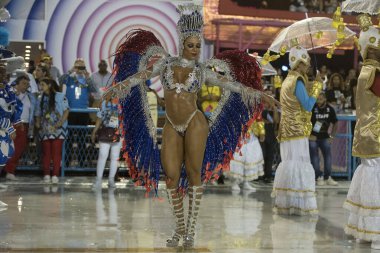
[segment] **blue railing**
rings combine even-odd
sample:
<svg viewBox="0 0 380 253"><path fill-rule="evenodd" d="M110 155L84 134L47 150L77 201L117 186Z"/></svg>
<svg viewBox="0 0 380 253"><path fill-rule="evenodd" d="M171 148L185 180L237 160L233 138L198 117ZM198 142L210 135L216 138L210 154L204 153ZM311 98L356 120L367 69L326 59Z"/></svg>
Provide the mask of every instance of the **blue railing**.
<svg viewBox="0 0 380 253"><path fill-rule="evenodd" d="M333 170L332 176L337 176L346 177L349 181L352 177L353 173L357 166L355 157L352 157L352 146L353 136L352 127L352 123L356 121L356 116L352 114L337 114L338 122L345 123L343 126L346 130L342 132L338 129L338 133L336 134L336 138L339 139L345 139L346 141L345 150L346 172L337 172ZM336 155L337 151L337 150L332 149L332 153L334 158L334 152Z"/></svg>
<svg viewBox="0 0 380 253"><path fill-rule="evenodd" d="M76 171L81 172L92 171L96 168L96 164L98 155L98 148L90 142L91 133L95 126L93 125L82 126L76 125L68 125L68 136L64 143L64 147L62 153L62 159L61 176L65 176L65 171ZM70 113L96 113L100 110L97 108L90 108L86 109L70 109Z"/></svg>
<svg viewBox="0 0 380 253"><path fill-rule="evenodd" d="M65 171L90 172L95 171L97 163L99 149L98 148L98 144L92 144L90 139L91 133L95 126L91 125L84 126L68 125L68 136L66 140L65 140L62 157L62 163L61 176L65 176ZM94 113L98 112L99 108L89 108L87 109L70 109L70 112L79 113ZM158 114L159 116L163 116L164 112L159 109ZM159 135L162 133L162 128L156 128ZM119 166L119 169L128 169L124 166ZM121 165L124 163L119 163Z"/></svg>

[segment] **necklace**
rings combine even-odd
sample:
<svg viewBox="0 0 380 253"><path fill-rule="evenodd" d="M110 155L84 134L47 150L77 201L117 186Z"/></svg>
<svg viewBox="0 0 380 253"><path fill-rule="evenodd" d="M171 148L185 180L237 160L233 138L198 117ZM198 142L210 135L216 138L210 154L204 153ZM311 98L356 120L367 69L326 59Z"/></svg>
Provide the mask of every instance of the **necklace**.
<svg viewBox="0 0 380 253"><path fill-rule="evenodd" d="M180 66L184 68L193 68L195 65L195 60L188 60L184 58L180 58L178 63L179 65Z"/></svg>

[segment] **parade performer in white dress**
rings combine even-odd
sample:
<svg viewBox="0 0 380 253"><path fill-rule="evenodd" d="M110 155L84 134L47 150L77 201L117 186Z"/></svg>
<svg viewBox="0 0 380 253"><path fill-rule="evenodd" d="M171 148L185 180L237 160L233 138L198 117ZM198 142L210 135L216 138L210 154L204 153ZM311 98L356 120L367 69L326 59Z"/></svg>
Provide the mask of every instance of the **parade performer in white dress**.
<svg viewBox="0 0 380 253"><path fill-rule="evenodd" d="M282 112L279 129L278 138L280 144L281 162L276 171L272 195L275 198L274 211L281 214L294 214L298 215L313 214L317 213L317 205L315 195L315 175L314 170L310 161L308 138L312 130L311 117L311 111L322 88L322 81L318 73L315 81L310 88L307 73L310 66L310 58L306 50L298 45L290 49L289 57L289 61L291 69L287 77L283 82L280 97Z"/></svg>
<svg viewBox="0 0 380 253"><path fill-rule="evenodd" d="M229 175L232 180L232 185L231 187L232 191L240 191L240 184L242 183L243 190L254 191L256 190L249 182L256 179L260 176L264 175L263 165L264 165L263 153L261 148L260 141L263 141L265 138L265 134L264 121L260 120L256 120L249 129L248 134L244 139L244 143L240 150L235 152L233 160L231 160L230 165L230 170Z"/></svg>
<svg viewBox="0 0 380 253"><path fill-rule="evenodd" d="M361 163L354 174L344 206L349 212L349 216L348 223L345 230L347 234L353 235L359 241L372 241L371 247L374 249L380 249L380 137L380 35L380 30L372 25L371 19L368 15L364 14L358 17L361 30L359 41L360 51L364 61L358 80L356 98L356 112L357 120L355 129L352 155L361 158Z"/></svg>

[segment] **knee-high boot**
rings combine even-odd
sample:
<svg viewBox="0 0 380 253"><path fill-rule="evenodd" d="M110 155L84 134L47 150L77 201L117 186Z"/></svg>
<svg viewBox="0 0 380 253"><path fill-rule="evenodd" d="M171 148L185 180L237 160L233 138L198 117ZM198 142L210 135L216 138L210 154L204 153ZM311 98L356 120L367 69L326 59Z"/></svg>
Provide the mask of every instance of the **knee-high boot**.
<svg viewBox="0 0 380 253"><path fill-rule="evenodd" d="M203 194L204 189L203 186L191 186L188 191L189 199L189 209L185 236L183 246L186 248L192 248L194 245L194 241L196 224L198 216L199 210L200 205Z"/></svg>
<svg viewBox="0 0 380 253"><path fill-rule="evenodd" d="M172 209L176 224L176 227L174 232L171 238L167 239L166 246L169 247L177 247L182 236L183 237L185 233L185 221L183 205L183 195L176 190L178 189L167 189L167 194L169 203Z"/></svg>

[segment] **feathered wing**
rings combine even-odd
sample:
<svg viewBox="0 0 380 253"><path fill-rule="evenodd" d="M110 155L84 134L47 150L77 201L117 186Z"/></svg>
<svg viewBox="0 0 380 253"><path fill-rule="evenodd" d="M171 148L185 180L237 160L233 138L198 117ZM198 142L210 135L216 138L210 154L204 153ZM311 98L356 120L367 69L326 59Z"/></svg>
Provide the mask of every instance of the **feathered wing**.
<svg viewBox="0 0 380 253"><path fill-rule="evenodd" d="M202 182L205 183L213 179L217 179L222 172L228 170L230 161L233 157L234 152L239 150L250 126L256 118L261 115L262 107L262 103L255 103L248 105L242 93L232 92L228 89L223 89L223 94L216 109L212 113L209 122L210 127L204 157L201 173ZM223 72L224 76L233 78L236 81L245 86L259 90L262 90L261 79L261 71L259 65L254 58L243 52L235 50L231 51L226 51L210 60L206 65L211 68L216 72ZM186 189L188 184L185 171L182 170L180 185L181 188Z"/></svg>
<svg viewBox="0 0 380 253"><path fill-rule="evenodd" d="M201 173L201 178L203 183L206 183L211 180L216 180L223 171L229 170L229 164L235 151L240 149L243 140L243 136L245 136L249 127L253 122L261 113L262 104L258 104L257 107L247 108L240 94L224 90L223 94L218 106L211 116L209 122L210 126L203 162ZM182 168L180 183L180 187L182 190L186 190L188 186L188 182L184 168Z"/></svg>
<svg viewBox="0 0 380 253"><path fill-rule="evenodd" d="M233 93L225 90L222 99L218 106L211 116L210 127L202 169L202 182L208 182L214 175L216 180L221 173L221 172L228 170L230 161L233 157L234 152L239 149L250 125L252 124L254 119L260 115L261 111L261 104L259 104L255 107L248 108L244 102L241 95L237 93Z"/></svg>
<svg viewBox="0 0 380 253"><path fill-rule="evenodd" d="M161 168L160 155L156 135L156 129L151 116L147 96L146 82L142 80L139 84L131 88L129 94L119 100L121 113L120 118L122 132L124 139L122 152L130 168L130 174L136 185L144 185L148 193L153 189L156 194L160 175ZM142 30L137 30L127 35L127 40L120 46L115 55L114 68L115 77L114 82L117 83L124 80L142 70L144 67L142 63L147 61L150 47L160 47L158 39L150 32ZM150 44L146 43L150 40Z"/></svg>

